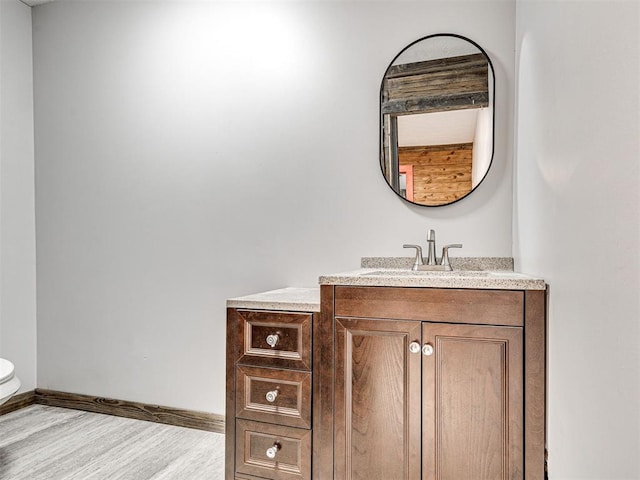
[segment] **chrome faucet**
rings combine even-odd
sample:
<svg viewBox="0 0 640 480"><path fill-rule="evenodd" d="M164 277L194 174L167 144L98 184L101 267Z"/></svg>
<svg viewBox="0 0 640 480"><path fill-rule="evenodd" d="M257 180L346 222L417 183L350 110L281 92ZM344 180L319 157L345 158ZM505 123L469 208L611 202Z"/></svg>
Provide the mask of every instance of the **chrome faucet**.
<svg viewBox="0 0 640 480"><path fill-rule="evenodd" d="M427 236L428 253L426 264L424 261L421 246L408 244L403 245L403 248L416 248L416 255L412 269L414 271L452 271L449 256L449 248L462 248L462 244L450 244L443 247L441 259L437 260L435 253L436 247L435 230L429 229Z"/></svg>

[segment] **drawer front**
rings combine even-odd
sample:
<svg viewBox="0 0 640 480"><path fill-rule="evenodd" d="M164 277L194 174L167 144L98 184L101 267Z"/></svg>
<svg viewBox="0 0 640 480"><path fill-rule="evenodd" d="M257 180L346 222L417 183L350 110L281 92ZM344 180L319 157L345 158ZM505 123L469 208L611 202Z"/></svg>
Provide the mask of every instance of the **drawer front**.
<svg viewBox="0 0 640 480"><path fill-rule="evenodd" d="M362 287L336 286L335 291L335 316L429 321L437 322L494 325L523 326L524 320L524 291L457 289L416 288L394 287Z"/></svg>
<svg viewBox="0 0 640 480"><path fill-rule="evenodd" d="M236 370L236 416L241 418L303 428L311 428L311 373L304 371L282 370L245 366L238 366Z"/></svg>
<svg viewBox="0 0 640 480"><path fill-rule="evenodd" d="M312 314L260 311L238 310L239 346L237 361L243 364L272 367L280 367L307 370L311 370L311 336Z"/></svg>
<svg viewBox="0 0 640 480"><path fill-rule="evenodd" d="M270 424L236 419L236 473L277 480L309 480L311 476L311 430L301 429ZM269 449L276 454L270 459Z"/></svg>

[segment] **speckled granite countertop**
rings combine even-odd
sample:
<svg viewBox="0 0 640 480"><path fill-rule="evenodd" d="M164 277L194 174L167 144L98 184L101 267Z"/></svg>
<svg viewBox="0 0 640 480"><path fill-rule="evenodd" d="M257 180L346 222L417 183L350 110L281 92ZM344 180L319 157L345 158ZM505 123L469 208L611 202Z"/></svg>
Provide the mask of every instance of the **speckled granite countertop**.
<svg viewBox="0 0 640 480"><path fill-rule="evenodd" d="M451 265L454 270L470 271L514 271L514 262L512 257L463 257L451 256L450 261ZM374 268L379 269L383 268L398 269L410 269L414 262L414 257L361 257L361 268Z"/></svg>
<svg viewBox="0 0 640 480"><path fill-rule="evenodd" d="M319 287L309 288L299 288L289 287L246 296L229 299L227 301L227 307L242 308L263 309L281 311L293 311L316 312L320 312L320 298Z"/></svg>
<svg viewBox="0 0 640 480"><path fill-rule="evenodd" d="M543 279L513 271L513 259L500 257L464 257L450 258L454 271L448 272L411 271L412 257L365 257L361 259L362 268L352 271L320 276L319 285L416 287L437 288L513 290L546 290L546 285ZM234 298L227 300L227 307L287 311L320 312L320 287L308 288L296 288L290 287Z"/></svg>
<svg viewBox="0 0 640 480"><path fill-rule="evenodd" d="M360 260L362 269L329 275L324 275L319 278L319 284L326 285L380 286L473 289L530 290L545 290L546 285L543 279L520 273L513 272L514 264L512 257L454 257L450 259L453 271L449 272L427 271L412 271L411 267L414 261L414 257L364 257Z"/></svg>
<svg viewBox="0 0 640 480"><path fill-rule="evenodd" d="M544 280L508 270L435 272L423 271L414 272L408 269L373 268L362 268L358 270L330 275L321 276L318 281L322 285L377 286L413 287L488 289L513 290L542 290L546 288Z"/></svg>

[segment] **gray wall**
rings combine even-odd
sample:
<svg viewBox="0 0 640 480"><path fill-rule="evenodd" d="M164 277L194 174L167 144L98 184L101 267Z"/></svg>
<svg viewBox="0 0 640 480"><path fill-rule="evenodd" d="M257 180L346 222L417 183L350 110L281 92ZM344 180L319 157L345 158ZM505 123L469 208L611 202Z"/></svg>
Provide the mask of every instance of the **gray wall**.
<svg viewBox="0 0 640 480"><path fill-rule="evenodd" d="M36 282L34 195L33 90L31 9L17 0L0 0L0 357L9 359L14 363L22 385L21 391L32 390L36 387Z"/></svg>
<svg viewBox="0 0 640 480"><path fill-rule="evenodd" d="M586 479L628 480L640 478L640 254L640 3L633 1L611 2L517 2L518 102L516 200L515 204L514 253L521 268L544 276L550 284L549 323L549 477L555 480Z"/></svg>
<svg viewBox="0 0 640 480"><path fill-rule="evenodd" d="M91 2L50 3L34 8L36 195L38 289L39 387L222 413L224 409L225 298L286 286L313 286L320 274L356 268L362 255L408 255L401 244L424 242L427 228L436 228L439 242L462 242L464 255L511 256L514 35L515 2L227 2ZM407 205L388 189L378 167L378 97L381 77L392 58L412 40L437 32L461 33L483 45L495 64L497 89L496 162L485 183L465 201L448 207L425 209Z"/></svg>

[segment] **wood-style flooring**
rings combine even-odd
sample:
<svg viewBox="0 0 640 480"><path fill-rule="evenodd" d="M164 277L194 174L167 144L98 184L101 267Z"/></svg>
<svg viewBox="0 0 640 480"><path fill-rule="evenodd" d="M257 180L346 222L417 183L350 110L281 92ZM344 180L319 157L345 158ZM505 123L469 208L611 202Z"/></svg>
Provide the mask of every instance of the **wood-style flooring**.
<svg viewBox="0 0 640 480"><path fill-rule="evenodd" d="M224 436L220 434L88 412L41 405L32 405L0 417L0 480L222 480L224 476Z"/></svg>

